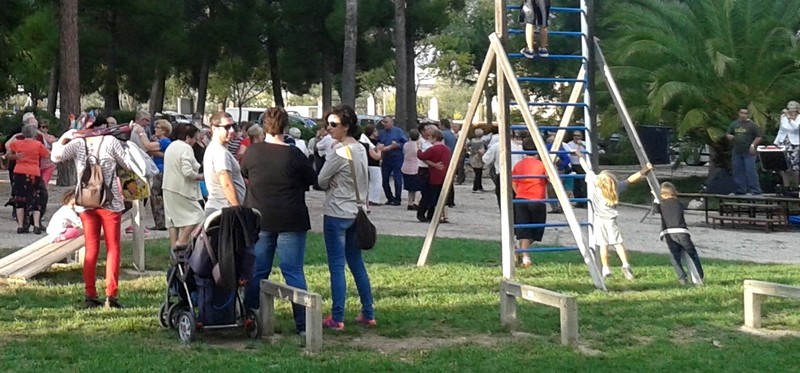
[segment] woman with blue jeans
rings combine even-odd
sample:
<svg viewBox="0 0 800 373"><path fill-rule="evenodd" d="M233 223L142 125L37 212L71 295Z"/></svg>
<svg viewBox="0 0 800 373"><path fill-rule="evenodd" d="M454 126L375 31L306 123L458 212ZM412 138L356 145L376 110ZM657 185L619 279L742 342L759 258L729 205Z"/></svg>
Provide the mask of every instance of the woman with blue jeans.
<svg viewBox="0 0 800 373"><path fill-rule="evenodd" d="M270 108L265 112L263 122L265 133L265 141L251 144L244 154L241 169L243 176L249 180L244 206L260 210L261 220L259 238L254 248L256 259L254 276L245 289L245 309L259 309L260 281L269 277L276 252L278 252L280 268L286 284L303 290L307 289L303 266L307 232L310 228L309 214L305 201L305 194L309 186L316 183L316 175L310 162L300 150L283 142L283 134L288 125L288 114L281 108ZM293 314L298 334L305 330L305 308L301 305L293 304Z"/></svg>
<svg viewBox="0 0 800 373"><path fill-rule="evenodd" d="M323 327L335 330L344 330L344 310L346 294L346 283L344 269L346 263L352 273L362 305L361 312L355 319L356 323L368 326L375 326L372 292L369 277L362 258L361 251L357 244L355 218L358 211L358 205L365 201L356 201L356 187L361 196L365 196L368 189L368 170L366 149L354 139L359 135L356 114L352 108L343 105L332 109L324 118L329 133L338 143L328 156L318 178L318 184L326 193L323 214L323 230L331 279L332 307L331 315L324 318Z"/></svg>

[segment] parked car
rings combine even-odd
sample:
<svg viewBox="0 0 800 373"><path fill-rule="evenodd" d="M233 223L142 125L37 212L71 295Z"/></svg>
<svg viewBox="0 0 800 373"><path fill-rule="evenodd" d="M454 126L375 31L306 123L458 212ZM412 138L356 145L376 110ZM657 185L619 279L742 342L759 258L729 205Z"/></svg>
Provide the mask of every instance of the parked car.
<svg viewBox="0 0 800 373"><path fill-rule="evenodd" d="M358 121L358 125L362 127L370 124L375 125L378 130L383 130L383 125L381 122L384 116L367 115L362 115L357 115Z"/></svg>

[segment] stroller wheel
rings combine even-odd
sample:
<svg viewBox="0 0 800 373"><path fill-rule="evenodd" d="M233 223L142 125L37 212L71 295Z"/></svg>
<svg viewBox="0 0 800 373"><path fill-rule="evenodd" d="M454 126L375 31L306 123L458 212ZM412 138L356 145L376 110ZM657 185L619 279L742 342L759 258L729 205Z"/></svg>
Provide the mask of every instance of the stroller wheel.
<svg viewBox="0 0 800 373"><path fill-rule="evenodd" d="M166 303L162 303L159 309L158 313L159 325L164 328L169 328L173 325L170 322L169 307L168 303L164 302Z"/></svg>
<svg viewBox="0 0 800 373"><path fill-rule="evenodd" d="M245 314L244 321L244 328L246 333L249 338L254 339L259 339L261 336L261 327L259 319L254 309L248 309Z"/></svg>
<svg viewBox="0 0 800 373"><path fill-rule="evenodd" d="M167 311L167 319L168 327L173 329L177 327L178 323L178 319L182 311L184 310L180 303L177 303L170 305Z"/></svg>
<svg viewBox="0 0 800 373"><path fill-rule="evenodd" d="M182 311L177 320L177 324L178 334L180 338L184 343L188 343L194 340L197 332L196 327L195 318L192 312L188 311Z"/></svg>

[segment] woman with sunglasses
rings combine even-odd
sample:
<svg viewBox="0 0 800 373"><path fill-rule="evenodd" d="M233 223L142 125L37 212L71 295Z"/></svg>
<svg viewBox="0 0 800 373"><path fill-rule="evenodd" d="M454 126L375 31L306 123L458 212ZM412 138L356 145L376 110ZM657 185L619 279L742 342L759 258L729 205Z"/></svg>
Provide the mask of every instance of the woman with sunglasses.
<svg viewBox="0 0 800 373"><path fill-rule="evenodd" d="M334 108L324 118L329 134L339 143L331 151L318 177L318 184L325 192L326 196L323 209L323 229L331 280L332 306L331 315L325 318L322 326L335 330L344 330L344 311L346 292L344 269L346 263L352 273L362 305L361 313L355 318L355 322L367 326L375 326L372 292L369 278L357 243L355 219L359 206L367 195L368 187L368 171L366 150L356 139L359 135L356 114L352 108L344 105ZM356 192L362 200L357 200Z"/></svg>

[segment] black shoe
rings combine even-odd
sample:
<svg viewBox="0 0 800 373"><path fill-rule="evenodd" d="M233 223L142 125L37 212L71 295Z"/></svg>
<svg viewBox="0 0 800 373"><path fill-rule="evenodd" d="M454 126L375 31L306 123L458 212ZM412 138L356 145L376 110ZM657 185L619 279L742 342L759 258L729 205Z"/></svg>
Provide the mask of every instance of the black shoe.
<svg viewBox="0 0 800 373"><path fill-rule="evenodd" d="M28 228L19 227L18 229L17 227L17 234L25 234L29 233L29 232Z"/></svg>
<svg viewBox="0 0 800 373"><path fill-rule="evenodd" d="M118 308L120 309L125 307L119 303L116 297L107 297L105 303L105 308Z"/></svg>
<svg viewBox="0 0 800 373"><path fill-rule="evenodd" d="M103 306L103 303L96 297L92 297L86 296L84 300L84 308L87 309L97 308Z"/></svg>
<svg viewBox="0 0 800 373"><path fill-rule="evenodd" d="M167 231L167 228L165 227L157 227L153 226L155 227L148 227L149 230L154 231Z"/></svg>
<svg viewBox="0 0 800 373"><path fill-rule="evenodd" d="M37 235L39 235L43 232L42 227L33 226L33 233Z"/></svg>

